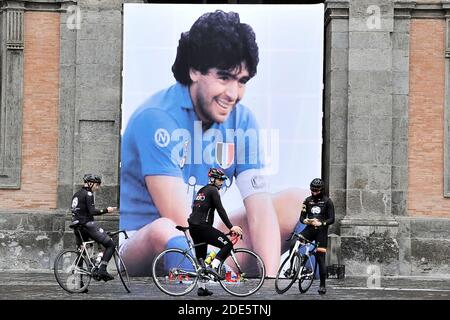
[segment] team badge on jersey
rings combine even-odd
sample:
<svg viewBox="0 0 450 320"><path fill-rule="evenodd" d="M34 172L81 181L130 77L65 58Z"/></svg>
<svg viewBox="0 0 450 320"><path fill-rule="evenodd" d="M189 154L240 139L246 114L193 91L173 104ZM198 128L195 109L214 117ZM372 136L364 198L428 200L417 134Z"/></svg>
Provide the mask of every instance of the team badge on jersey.
<svg viewBox="0 0 450 320"><path fill-rule="evenodd" d="M205 196L204 193L200 193L196 196L195 200L199 201L203 201L205 200Z"/></svg>
<svg viewBox="0 0 450 320"><path fill-rule="evenodd" d="M233 164L234 160L234 143L229 143L217 142L216 145L216 161L220 166L221 168L226 169L230 167Z"/></svg>
<svg viewBox="0 0 450 320"><path fill-rule="evenodd" d="M75 197L72 202L72 209L75 209L77 207L78 203L78 199L79 198Z"/></svg>
<svg viewBox="0 0 450 320"><path fill-rule="evenodd" d="M316 215L320 214L321 210L321 208L317 206L315 206L311 208L311 213L315 215Z"/></svg>

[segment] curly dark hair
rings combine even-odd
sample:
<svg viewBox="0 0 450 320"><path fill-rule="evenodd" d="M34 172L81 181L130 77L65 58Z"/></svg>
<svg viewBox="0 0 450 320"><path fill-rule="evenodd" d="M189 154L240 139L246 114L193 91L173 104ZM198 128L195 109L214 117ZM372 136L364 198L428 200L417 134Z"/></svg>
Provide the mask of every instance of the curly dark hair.
<svg viewBox="0 0 450 320"><path fill-rule="evenodd" d="M223 70L232 70L236 68L240 68L242 62L245 62L250 78L256 74L259 60L258 53L258 48L255 38L255 34L252 28L248 24L240 23L239 14L234 12L227 13L221 10L216 11L203 14L192 26L190 30L182 33L180 38L175 61L172 67L172 71L176 80L185 85L189 85L192 81L189 74L190 67L204 74L211 68L217 68Z"/></svg>

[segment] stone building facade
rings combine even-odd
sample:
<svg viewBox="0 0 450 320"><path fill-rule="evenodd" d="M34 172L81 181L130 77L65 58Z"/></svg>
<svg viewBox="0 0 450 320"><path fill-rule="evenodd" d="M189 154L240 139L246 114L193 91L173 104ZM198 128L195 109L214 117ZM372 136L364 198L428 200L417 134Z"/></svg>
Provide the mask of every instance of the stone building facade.
<svg viewBox="0 0 450 320"><path fill-rule="evenodd" d="M450 151L447 146L450 132L448 80L450 51L450 2L445 1L325 0L324 123L322 173L336 206L337 222L331 229L335 263L345 263L347 274L367 275L368 267L375 266L384 275L433 275L450 273L450 185L449 181ZM1 0L0 5L0 55L1 59L0 108L0 269L29 270L50 270L55 256L63 247L72 245L72 235L67 229L69 219L68 204L74 191L80 186L80 177L86 172L101 172L105 183L96 200L99 206L118 204L121 106L122 20L123 3L145 1L98 0ZM106 228L117 227L118 215L101 216Z"/></svg>

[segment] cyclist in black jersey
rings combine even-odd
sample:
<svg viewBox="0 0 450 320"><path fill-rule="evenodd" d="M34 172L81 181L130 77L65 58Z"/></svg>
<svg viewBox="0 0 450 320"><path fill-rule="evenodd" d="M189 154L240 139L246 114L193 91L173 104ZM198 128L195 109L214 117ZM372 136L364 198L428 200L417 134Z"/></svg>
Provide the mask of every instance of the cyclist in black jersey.
<svg viewBox="0 0 450 320"><path fill-rule="evenodd" d="M223 171L215 168L211 168L208 173L209 179L209 184L200 189L197 193L192 206L192 212L188 219L190 230L190 234L194 244L202 243L206 243L205 245L195 247L196 256L199 261L205 260L207 253L207 243L220 248L215 258L211 263L211 267L206 268L217 277L220 277L218 273L217 268L221 262L225 260L228 256L233 247L232 243L224 233L213 227L215 209L224 223L231 231L242 236L242 229L238 226L233 226L229 220L226 212L221 202L219 191L224 182L227 178ZM212 294L211 290L206 289L205 284L199 282L198 296L207 296Z"/></svg>
<svg viewBox="0 0 450 320"><path fill-rule="evenodd" d="M334 223L335 218L334 205L331 199L324 194L324 184L321 178L314 178L310 184L311 195L304 200L302 210L300 217L300 222L307 225L303 231L300 234L310 241L314 240L319 243L316 254L316 258L318 263L319 269L320 281L319 294L326 294L326 288L325 284L326 278L326 267L325 258L327 246L328 226Z"/></svg>
<svg viewBox="0 0 450 320"><path fill-rule="evenodd" d="M96 209L94 201L94 192L100 188L101 180L100 176L92 174L86 174L83 179L84 181L84 186L73 195L71 208L72 212L72 222L78 221L81 226L81 235L83 239L81 239L77 231L75 231L76 242L79 247L82 241L87 241L91 238L105 247L105 249L98 272L98 277L105 281L112 280L114 277L107 272L106 267L114 252L115 245L111 238L106 233L103 229L98 226L94 220L94 216L116 211L116 207L108 207L104 209Z"/></svg>

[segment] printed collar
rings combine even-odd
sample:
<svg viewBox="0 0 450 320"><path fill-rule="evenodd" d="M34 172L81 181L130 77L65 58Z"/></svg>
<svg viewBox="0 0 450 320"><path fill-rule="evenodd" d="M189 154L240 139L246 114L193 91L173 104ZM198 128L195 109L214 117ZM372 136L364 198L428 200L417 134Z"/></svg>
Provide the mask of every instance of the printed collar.
<svg viewBox="0 0 450 320"><path fill-rule="evenodd" d="M175 86L177 93L180 97L180 104L183 109L193 110L194 109L192 101L190 95L189 91L189 87L181 84L182 83L177 82Z"/></svg>

